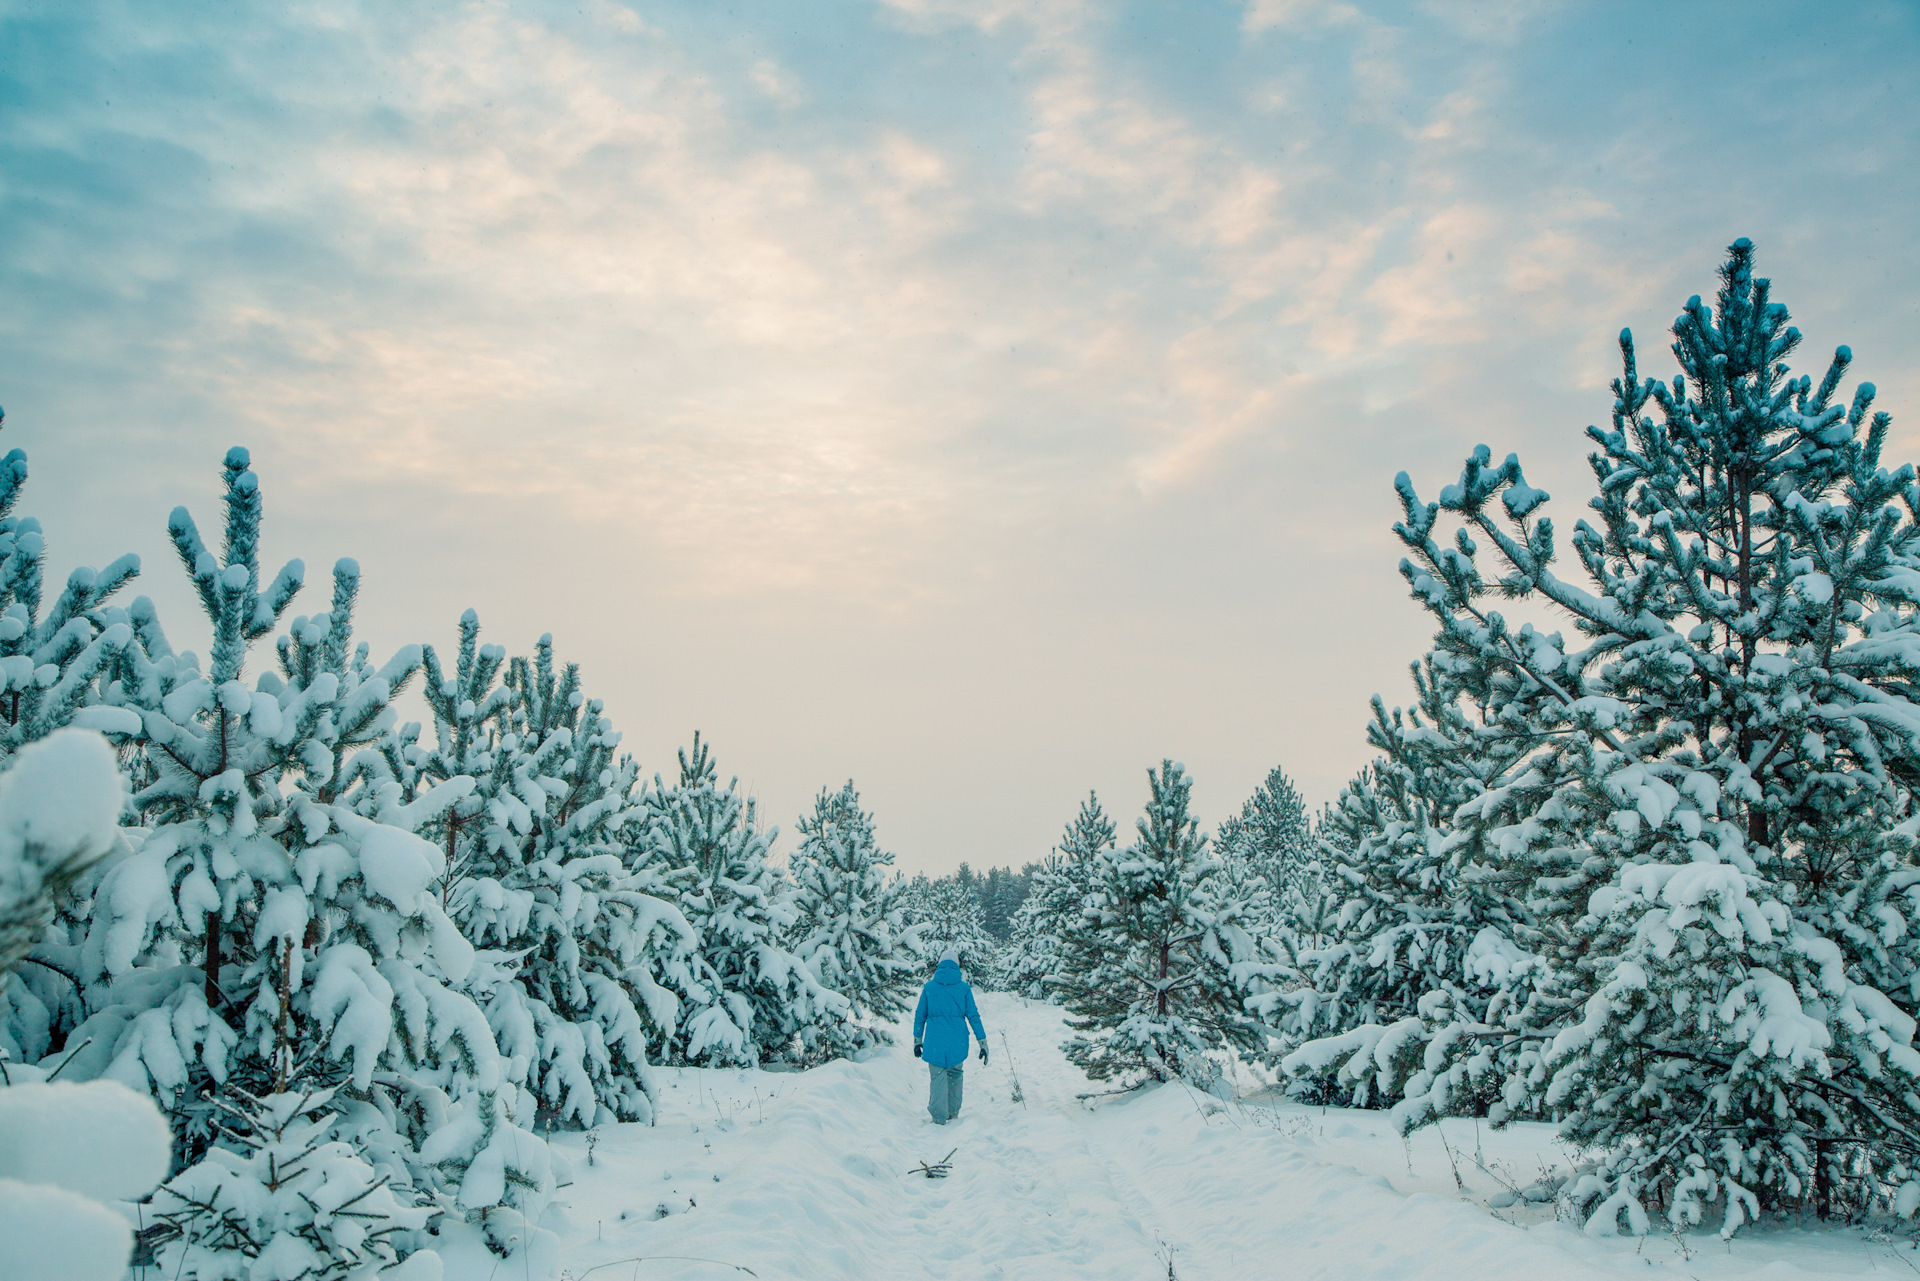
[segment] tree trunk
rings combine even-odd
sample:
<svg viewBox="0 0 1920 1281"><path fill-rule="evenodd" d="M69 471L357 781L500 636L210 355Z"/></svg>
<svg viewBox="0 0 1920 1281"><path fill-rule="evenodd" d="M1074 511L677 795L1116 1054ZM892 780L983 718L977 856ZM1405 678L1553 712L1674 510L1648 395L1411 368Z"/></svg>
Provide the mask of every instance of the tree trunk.
<svg viewBox="0 0 1920 1281"><path fill-rule="evenodd" d="M1738 575L1739 604L1743 617L1754 609L1752 573L1752 485L1745 466L1735 466L1731 477L1737 497ZM1752 755L1761 738L1749 723L1749 713L1741 713L1736 741L1742 763L1750 767L1756 764ZM1758 800L1749 805L1747 817L1747 836L1754 845L1767 845L1769 835L1767 817ZM1751 675L1757 644L1751 635L1741 636L1741 673L1743 677Z"/></svg>
<svg viewBox="0 0 1920 1281"><path fill-rule="evenodd" d="M217 911L209 911L206 917L205 952L204 962L206 999L210 1008L218 1009L222 1001L219 983L219 972L221 963L220 934L221 917Z"/></svg>

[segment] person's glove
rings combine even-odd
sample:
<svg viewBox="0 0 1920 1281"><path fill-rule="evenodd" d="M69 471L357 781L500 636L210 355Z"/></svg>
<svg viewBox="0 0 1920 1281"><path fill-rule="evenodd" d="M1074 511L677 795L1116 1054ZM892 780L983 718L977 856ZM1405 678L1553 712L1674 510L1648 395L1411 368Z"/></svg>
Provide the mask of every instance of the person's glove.
<svg viewBox="0 0 1920 1281"><path fill-rule="evenodd" d="M987 1063L989 1058L987 1045L983 1040L979 1047L979 1059L984 1066Z"/></svg>
<svg viewBox="0 0 1920 1281"><path fill-rule="evenodd" d="M921 1042L916 1041L913 1046L913 1055L917 1060L923 1057L923 1046Z"/></svg>

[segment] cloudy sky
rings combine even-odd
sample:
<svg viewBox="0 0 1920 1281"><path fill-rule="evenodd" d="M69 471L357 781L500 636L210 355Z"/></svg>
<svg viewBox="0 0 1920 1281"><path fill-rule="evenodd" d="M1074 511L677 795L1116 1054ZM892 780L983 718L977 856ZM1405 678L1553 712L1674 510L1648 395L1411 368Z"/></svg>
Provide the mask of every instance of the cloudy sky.
<svg viewBox="0 0 1920 1281"><path fill-rule="evenodd" d="M1606 417L1616 332L1636 329L1648 373L1670 373L1658 336L1743 234L1808 336L1807 366L1848 341L1912 458L1920 390L1914 5L1218 2L916 0L208 5L0 1L0 445L28 450L54 574L136 550L177 643L206 644L163 530L175 503L215 519L219 458L231 443L251 446L268 501L268 557L307 560L311 611L336 556L365 566L361 634L379 650L450 638L465 607L514 651L550 630L651 774L698 728L785 828L820 786L854 778L906 869L1023 862L1044 853L1089 787L1130 816L1162 756L1185 760L1212 823L1280 763L1317 805L1363 763L1367 698L1399 699L1428 632L1395 571L1393 473L1437 489L1476 442L1518 452L1568 524L1588 494L1580 429Z"/></svg>

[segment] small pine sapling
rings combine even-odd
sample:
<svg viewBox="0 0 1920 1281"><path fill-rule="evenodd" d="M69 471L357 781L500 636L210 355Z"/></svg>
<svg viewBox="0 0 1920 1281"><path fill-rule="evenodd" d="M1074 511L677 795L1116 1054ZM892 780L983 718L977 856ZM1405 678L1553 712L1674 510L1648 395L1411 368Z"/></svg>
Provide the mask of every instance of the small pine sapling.
<svg viewBox="0 0 1920 1281"><path fill-rule="evenodd" d="M164 1183L152 1201L159 1228L148 1236L162 1275L186 1281L238 1281L265 1276L330 1281L365 1278L411 1251L412 1235L426 1227L430 1211L397 1192L352 1145L332 1136L331 1089L257 1097L235 1090L222 1099L219 1140L200 1161Z"/></svg>

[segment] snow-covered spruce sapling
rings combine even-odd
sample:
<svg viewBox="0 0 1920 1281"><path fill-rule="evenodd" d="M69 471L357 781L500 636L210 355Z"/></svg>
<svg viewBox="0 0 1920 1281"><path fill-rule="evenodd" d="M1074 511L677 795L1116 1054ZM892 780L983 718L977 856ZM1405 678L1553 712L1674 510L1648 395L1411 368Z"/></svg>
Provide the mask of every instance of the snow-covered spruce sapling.
<svg viewBox="0 0 1920 1281"><path fill-rule="evenodd" d="M901 907L902 881L888 876L894 855L878 847L872 815L864 811L852 781L837 791L821 790L811 815L799 819L800 844L788 861L794 891L793 948L822 986L845 996L851 1005L844 1020L815 1022L799 1029L803 1055L810 1060L843 1055L891 1040L884 1025L906 1010L923 968L918 934L907 923Z"/></svg>
<svg viewBox="0 0 1920 1281"><path fill-rule="evenodd" d="M1256 1054L1264 1044L1264 1030L1245 1008L1252 981L1268 972L1269 958L1246 922L1256 905L1227 895L1190 807L1191 781L1182 765L1169 761L1149 772L1150 798L1131 845L1098 854L1088 898L1069 944L1081 961L1059 987L1075 1037L1064 1045L1068 1058L1098 1081L1119 1077L1126 1084L1180 1079L1210 1089L1220 1078L1217 1052Z"/></svg>
<svg viewBox="0 0 1920 1281"><path fill-rule="evenodd" d="M1787 369L1800 340L1742 239L1731 247L1715 301L1690 300L1671 331L1680 373L1669 383L1640 378L1632 335L1624 333L1610 429L1589 428L1598 493L1571 540L1586 583L1558 576L1555 530L1513 456L1497 466L1484 446L1431 504L1401 476L1406 580L1440 627L1433 664L1483 752L1513 751L1517 763L1449 814L1466 878L1506 886L1518 910L1498 926L1505 973L1527 972L1509 997L1476 1014L1439 991L1420 1003L1428 1044L1398 1111L1405 1126L1453 1109L1488 1079L1504 1115L1551 1109L1570 1141L1610 1154L1574 1191L1598 1232L1644 1225L1648 1205L1693 1224L1717 1201L1725 1234L1768 1206L1911 1212L1920 1204L1920 1053L1913 1045L1920 894L1914 788L1920 777L1920 708L1911 691L1920 653L1920 495L1913 468L1883 463L1890 424L1870 383L1837 400L1852 354L1840 347L1817 382ZM1576 636L1507 621L1497 602L1546 603L1572 622ZM1437 536L1443 513L1458 526L1449 545Z"/></svg>
<svg viewBox="0 0 1920 1281"><path fill-rule="evenodd" d="M824 987L804 962L782 944L795 921L791 884L768 859L775 831L759 829L753 800L739 792L737 778L721 788L709 747L696 734L692 750L681 750L678 782L670 786L657 775L646 795L647 823L643 840L630 852L630 865L642 875L663 875L677 896L677 904L700 940L687 1012L671 1045L676 1061L711 1065L750 1064L797 1055L802 1029L844 1019L849 1006L846 998Z"/></svg>

